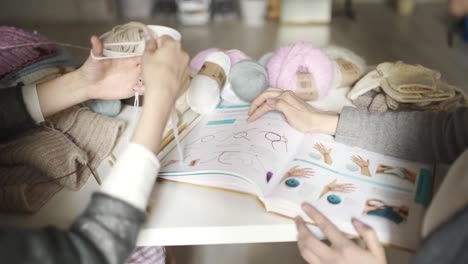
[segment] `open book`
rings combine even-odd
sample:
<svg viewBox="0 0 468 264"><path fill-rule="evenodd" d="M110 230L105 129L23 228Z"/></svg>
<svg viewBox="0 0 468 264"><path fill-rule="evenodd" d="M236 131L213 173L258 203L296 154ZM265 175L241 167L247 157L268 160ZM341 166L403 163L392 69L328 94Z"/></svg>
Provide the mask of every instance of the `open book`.
<svg viewBox="0 0 468 264"><path fill-rule="evenodd" d="M169 180L225 189L251 194L261 200L267 211L290 217L300 215L310 221L299 207L304 200L315 206L331 219L344 232L355 235L355 231L351 224L351 217L357 217L375 228L382 243L413 250L418 246L420 226L425 208L430 200L432 188L432 166L393 158L335 142L331 136L301 133L289 126L283 116L278 113L269 113L253 123L246 123L248 106L220 106L214 113L200 117L187 128L181 136L182 158L173 143L162 151L160 177Z"/></svg>

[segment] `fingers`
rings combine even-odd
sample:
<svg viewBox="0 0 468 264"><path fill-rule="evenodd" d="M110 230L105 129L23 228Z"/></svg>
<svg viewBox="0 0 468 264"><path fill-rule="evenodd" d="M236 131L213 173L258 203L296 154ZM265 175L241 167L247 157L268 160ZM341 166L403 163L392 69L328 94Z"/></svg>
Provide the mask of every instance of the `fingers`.
<svg viewBox="0 0 468 264"><path fill-rule="evenodd" d="M159 47L163 47L167 42L172 42L170 41L174 42L179 43L170 36L168 35L163 35L157 38L157 43Z"/></svg>
<svg viewBox="0 0 468 264"><path fill-rule="evenodd" d="M333 223L320 212L309 204L305 203L302 208L307 215L314 221L317 226L327 237L333 244L334 246L338 247L342 247L350 244L351 242Z"/></svg>
<svg viewBox="0 0 468 264"><path fill-rule="evenodd" d="M155 52L156 51L158 46L156 40L152 39L150 39L146 41L145 48L145 53L147 53L151 54Z"/></svg>
<svg viewBox="0 0 468 264"><path fill-rule="evenodd" d="M274 110L273 107L268 104L264 103L259 107L255 109L250 115L247 120L247 122L252 122L256 120L265 114ZM251 108L252 110L252 105Z"/></svg>
<svg viewBox="0 0 468 264"><path fill-rule="evenodd" d="M296 223L296 227L298 231L298 246L302 256L309 261L309 257L312 260L317 261L317 259L325 259L332 254L332 250L324 243L317 238L315 236L308 228L304 220L300 217L296 217L295 221Z"/></svg>
<svg viewBox="0 0 468 264"><path fill-rule="evenodd" d="M92 52L94 56L98 57L102 57L103 55L103 51L104 47L102 43L98 37L93 35L90 40L92 47Z"/></svg>
<svg viewBox="0 0 468 264"><path fill-rule="evenodd" d="M290 104L284 100L280 100L271 99L267 100L267 104L271 106L275 111L281 112L285 116L289 123L291 123L291 120L293 117L294 116L293 111L295 111L295 108Z"/></svg>
<svg viewBox="0 0 468 264"><path fill-rule="evenodd" d="M361 159L357 158L359 157L355 155L354 154L351 158L352 161L357 164L360 165Z"/></svg>
<svg viewBox="0 0 468 264"><path fill-rule="evenodd" d="M352 223L354 227L360 236L362 237L368 248L374 255L380 259L385 259L385 253L383 247L379 241L376 233L375 230L368 225L357 219L352 219Z"/></svg>
<svg viewBox="0 0 468 264"><path fill-rule="evenodd" d="M279 97L278 96L281 94L282 90L275 88L268 88L255 99L252 101L251 106L248 113L250 117L257 109L258 108L264 104L267 99Z"/></svg>
<svg viewBox="0 0 468 264"><path fill-rule="evenodd" d="M288 171L294 171L300 166L297 165L293 167Z"/></svg>

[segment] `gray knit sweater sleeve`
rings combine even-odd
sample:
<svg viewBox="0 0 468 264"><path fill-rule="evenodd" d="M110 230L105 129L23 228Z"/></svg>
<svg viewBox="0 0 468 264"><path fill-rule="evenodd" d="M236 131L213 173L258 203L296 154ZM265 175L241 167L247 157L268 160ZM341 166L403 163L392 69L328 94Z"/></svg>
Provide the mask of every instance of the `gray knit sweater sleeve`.
<svg viewBox="0 0 468 264"><path fill-rule="evenodd" d="M102 193L96 193L84 214L77 219L68 231L62 230L52 227L34 230L6 228L0 229L0 263L6 263L89 263L112 264L123 263L134 247L139 230L145 219L144 212L124 202Z"/></svg>
<svg viewBox="0 0 468 264"><path fill-rule="evenodd" d="M365 110L348 107L342 110L335 138L339 142L359 147L383 154L410 160L426 162L437 162L452 163L468 146L468 108L460 108L455 112L398 112L370 113Z"/></svg>

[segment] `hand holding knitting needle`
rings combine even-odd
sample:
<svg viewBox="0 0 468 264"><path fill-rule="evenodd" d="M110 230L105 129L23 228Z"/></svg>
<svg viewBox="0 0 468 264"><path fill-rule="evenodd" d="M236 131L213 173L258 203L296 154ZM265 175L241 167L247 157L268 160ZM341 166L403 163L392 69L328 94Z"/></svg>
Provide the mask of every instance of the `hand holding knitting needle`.
<svg viewBox="0 0 468 264"><path fill-rule="evenodd" d="M305 102L292 92L274 88L268 88L253 101L249 110L249 115L248 122L253 122L265 114L272 111L281 112L285 117L290 125L303 132L308 133L316 133L335 134L337 128L339 116L336 114L320 112Z"/></svg>
<svg viewBox="0 0 468 264"><path fill-rule="evenodd" d="M366 176L371 177L371 174L369 168L370 162L368 159L366 160L361 157L362 156L357 155L353 155L351 158L351 159L354 163L360 167L362 176Z"/></svg>

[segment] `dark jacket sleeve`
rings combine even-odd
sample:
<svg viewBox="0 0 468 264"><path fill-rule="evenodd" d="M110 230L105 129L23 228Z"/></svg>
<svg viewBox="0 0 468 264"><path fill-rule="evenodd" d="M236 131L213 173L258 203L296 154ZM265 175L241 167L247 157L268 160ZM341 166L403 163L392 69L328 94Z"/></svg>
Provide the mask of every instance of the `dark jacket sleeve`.
<svg viewBox="0 0 468 264"><path fill-rule="evenodd" d="M438 264L442 263L447 264L457 264L468 263L468 228L465 227L468 222L468 205L466 207L453 216L445 223L436 228L424 241L420 249L414 257L412 263L417 264Z"/></svg>
<svg viewBox="0 0 468 264"><path fill-rule="evenodd" d="M0 89L0 141L7 140L5 139L11 138L24 131L34 127L35 123L29 113L24 102L21 88L22 87L19 86L10 88Z"/></svg>
<svg viewBox="0 0 468 264"><path fill-rule="evenodd" d="M99 192L94 194L89 205L85 211L73 224L69 230L62 230L52 227L34 230L16 229L6 229L0 230L0 263L66 263L70 264L77 263L97 263L112 264L123 263L134 248L139 231L145 219L145 213L123 201Z"/></svg>
<svg viewBox="0 0 468 264"><path fill-rule="evenodd" d="M338 126L336 136L337 141L350 145L359 147L383 154L410 160L426 162L435 162L452 163L468 146L468 108L460 108L455 112L397 112L371 113L361 109L351 108L345 108L340 116L340 120Z"/></svg>

